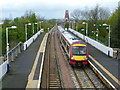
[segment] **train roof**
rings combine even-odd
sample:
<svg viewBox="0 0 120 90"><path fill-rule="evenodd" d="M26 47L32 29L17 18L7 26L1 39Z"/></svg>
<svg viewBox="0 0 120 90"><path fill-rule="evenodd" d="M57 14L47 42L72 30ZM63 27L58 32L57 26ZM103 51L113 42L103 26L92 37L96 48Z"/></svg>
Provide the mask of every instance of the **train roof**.
<svg viewBox="0 0 120 90"><path fill-rule="evenodd" d="M69 43L69 44L78 43L76 42L81 42L83 44L81 41L82 40L80 40L76 37L74 36L70 33L65 30L60 26L58 26L58 30L61 32L64 37Z"/></svg>
<svg viewBox="0 0 120 90"><path fill-rule="evenodd" d="M84 44L86 43L80 42L74 42L71 44Z"/></svg>

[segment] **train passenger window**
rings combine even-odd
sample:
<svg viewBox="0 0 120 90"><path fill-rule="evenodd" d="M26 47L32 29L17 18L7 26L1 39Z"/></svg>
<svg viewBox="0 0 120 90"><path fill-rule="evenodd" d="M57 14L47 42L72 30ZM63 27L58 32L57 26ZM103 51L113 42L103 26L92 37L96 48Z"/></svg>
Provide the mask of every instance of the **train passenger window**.
<svg viewBox="0 0 120 90"><path fill-rule="evenodd" d="M84 46L73 46L72 49L72 55L86 55L86 47Z"/></svg>

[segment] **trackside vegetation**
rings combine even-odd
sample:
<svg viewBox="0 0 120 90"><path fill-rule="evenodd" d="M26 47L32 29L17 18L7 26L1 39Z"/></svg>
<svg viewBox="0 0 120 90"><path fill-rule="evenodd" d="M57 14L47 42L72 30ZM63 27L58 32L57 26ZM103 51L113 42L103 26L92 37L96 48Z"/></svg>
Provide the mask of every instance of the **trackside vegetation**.
<svg viewBox="0 0 120 90"><path fill-rule="evenodd" d="M94 39L107 46L108 46L109 31L108 26L109 24L110 26L110 47L115 48L120 48L120 27L119 29L120 23L120 7L119 7L112 13L110 13L110 11L106 9L101 7L98 5L96 5L96 7L90 10L86 9L82 11L83 10L76 9L72 12L71 13L71 19L67 21L64 25L65 29L66 28L70 27L79 32L85 35L86 35L86 25L82 23L84 22L88 24L88 36L93 39ZM108 24L106 26L102 25L104 24Z"/></svg>
<svg viewBox="0 0 120 90"><path fill-rule="evenodd" d="M28 39L30 38L42 28L43 28L45 32L47 32L49 27L49 29L51 28L56 24L56 20L52 19L53 20L45 20L45 19L41 17L42 18L37 17L35 13L31 11L27 11L24 16L14 18L14 20L6 19L4 21L2 27L2 55L6 54L6 27L17 26L17 27L18 28L14 29L9 28L8 33L9 39L8 37L9 41L9 45L10 49L11 49L16 46L19 42L24 42L26 41L25 36L25 24L31 23L31 25L27 25L27 30L28 36L27 34ZM34 25L34 34L33 31L33 23ZM35 24L36 23L38 24Z"/></svg>

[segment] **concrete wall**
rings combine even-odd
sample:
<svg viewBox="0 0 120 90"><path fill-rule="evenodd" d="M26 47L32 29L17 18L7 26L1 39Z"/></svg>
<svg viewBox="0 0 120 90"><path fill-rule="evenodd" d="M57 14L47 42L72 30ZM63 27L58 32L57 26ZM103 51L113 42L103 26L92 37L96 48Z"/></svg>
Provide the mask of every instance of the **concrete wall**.
<svg viewBox="0 0 120 90"><path fill-rule="evenodd" d="M5 74L6 74L7 70L7 61L4 62L4 63L0 65L0 81Z"/></svg>
<svg viewBox="0 0 120 90"><path fill-rule="evenodd" d="M113 49L102 44L84 35L72 29L70 29L68 30L72 32L79 37L84 40L88 43L90 44L102 52L109 56L113 57Z"/></svg>
<svg viewBox="0 0 120 90"><path fill-rule="evenodd" d="M34 41L40 34L41 31L39 31L28 40L24 43L24 50L26 50Z"/></svg>

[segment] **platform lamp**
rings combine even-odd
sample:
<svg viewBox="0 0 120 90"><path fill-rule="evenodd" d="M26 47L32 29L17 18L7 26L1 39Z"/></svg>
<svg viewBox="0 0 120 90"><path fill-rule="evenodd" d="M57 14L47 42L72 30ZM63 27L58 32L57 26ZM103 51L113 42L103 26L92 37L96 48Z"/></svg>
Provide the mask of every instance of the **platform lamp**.
<svg viewBox="0 0 120 90"><path fill-rule="evenodd" d="M30 23L26 24L25 25L25 30L26 42L28 38L27 37L27 33L28 35L27 30L27 25L33 25Z"/></svg>
<svg viewBox="0 0 120 90"><path fill-rule="evenodd" d="M86 25L86 36L88 36L88 23L84 22L82 24Z"/></svg>
<svg viewBox="0 0 120 90"><path fill-rule="evenodd" d="M82 33L84 31L85 33L85 29L81 29ZM83 38L85 41L85 35L82 36L84 36Z"/></svg>
<svg viewBox="0 0 120 90"><path fill-rule="evenodd" d="M102 26L100 25L95 24L92 26L96 27L96 39L98 42L98 36L99 36L98 32L99 32L98 26Z"/></svg>
<svg viewBox="0 0 120 90"><path fill-rule="evenodd" d="M35 32L34 28L34 24L36 24L37 26L37 30L38 32L38 23L33 23L33 36Z"/></svg>
<svg viewBox="0 0 120 90"><path fill-rule="evenodd" d="M43 21L40 21L40 29L41 31L42 23Z"/></svg>
<svg viewBox="0 0 120 90"><path fill-rule="evenodd" d="M38 31L38 23L33 23L37 25L37 33Z"/></svg>
<svg viewBox="0 0 120 90"><path fill-rule="evenodd" d="M9 70L9 55L8 57L9 49L9 41L8 37L9 39L8 30L11 29L16 29L18 27L16 26L12 26L10 27L6 27L6 47L7 59L7 73Z"/></svg>
<svg viewBox="0 0 120 90"><path fill-rule="evenodd" d="M102 25L107 27L108 28L105 28L109 30L108 37L108 47L112 46L110 44L111 32L110 28L111 26L107 24L104 24Z"/></svg>

